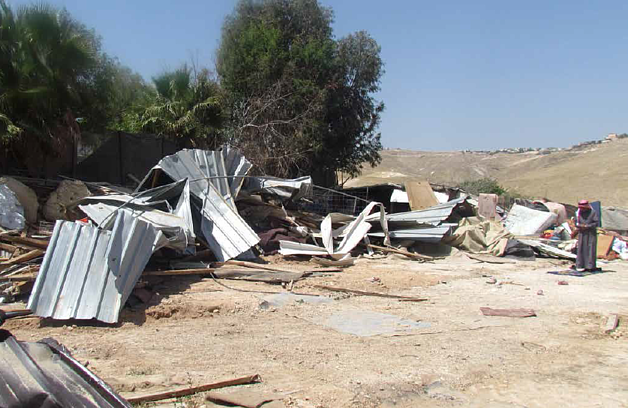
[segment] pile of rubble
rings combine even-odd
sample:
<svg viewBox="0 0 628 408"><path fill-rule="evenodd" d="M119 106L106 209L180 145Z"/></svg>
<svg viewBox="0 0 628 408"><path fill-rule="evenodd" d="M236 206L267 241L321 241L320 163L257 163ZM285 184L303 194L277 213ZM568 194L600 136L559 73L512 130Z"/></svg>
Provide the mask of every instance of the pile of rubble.
<svg viewBox="0 0 628 408"><path fill-rule="evenodd" d="M497 205L497 195L483 195L473 198L459 190L449 194L434 193L428 183L409 183L405 192L395 191L390 201L408 201L410 211L392 213L380 202L367 202L357 214L336 213L320 214L310 212L314 187L309 176L291 180L249 176L252 165L238 150L225 146L217 151L183 150L164 158L150 170L134 191L113 186L75 181L25 180L33 189L14 179L0 179L0 301L8 302L17 297L28 297L28 309L38 316L56 319L94 319L109 323L117 323L122 309L133 293L142 298L136 287L141 276L186 275L206 275L216 279L245 279L271 283L290 284L313 273L334 271L353 264L356 256L368 256L375 251L398 254L422 262L435 259L420 252L419 245L446 244L471 253L532 258L536 255L573 259L573 240L565 206L554 203L517 203L507 212ZM299 270L281 268L258 262L259 255L308 256L317 266ZM622 259L628 258L627 242L619 236L613 238L604 256L615 250ZM40 213L55 224L37 221Z"/></svg>

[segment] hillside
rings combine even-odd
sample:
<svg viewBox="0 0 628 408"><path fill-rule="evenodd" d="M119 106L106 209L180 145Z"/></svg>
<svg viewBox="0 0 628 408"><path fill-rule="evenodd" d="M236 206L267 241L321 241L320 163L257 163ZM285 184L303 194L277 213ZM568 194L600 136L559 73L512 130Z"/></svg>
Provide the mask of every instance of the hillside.
<svg viewBox="0 0 628 408"><path fill-rule="evenodd" d="M551 152L545 151L536 151L520 153L496 152L435 152L400 150L387 150L382 152L383 161L377 168L366 167L361 176L346 183L345 187L352 187L387 182L402 182L408 179L420 178L435 183L455 185L463 181L487 177L495 178L501 184L522 194L533 197L546 197L552 200L569 203L574 203L583 198L602 200L603 205L624 207L628 207L628 138L603 143Z"/></svg>

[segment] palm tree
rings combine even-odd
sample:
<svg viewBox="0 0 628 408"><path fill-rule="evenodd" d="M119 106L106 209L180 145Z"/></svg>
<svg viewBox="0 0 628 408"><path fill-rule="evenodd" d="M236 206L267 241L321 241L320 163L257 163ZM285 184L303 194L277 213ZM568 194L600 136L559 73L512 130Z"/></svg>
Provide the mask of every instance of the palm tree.
<svg viewBox="0 0 628 408"><path fill-rule="evenodd" d="M139 116L141 130L170 137L176 141L181 147L186 146L217 148L221 143L219 135L223 120L223 113L221 107L221 92L218 84L212 80L208 71L203 69L198 72L185 64L178 69L165 72L158 76L153 78L155 89L154 97Z"/></svg>
<svg viewBox="0 0 628 408"><path fill-rule="evenodd" d="M25 163L32 173L51 172L59 168L59 164L66 160L81 133L75 120L84 110L82 103L97 67L100 44L95 35L75 20L64 10L59 10L45 4L38 4L22 7L15 12L6 4L5 0L0 0L0 141Z"/></svg>

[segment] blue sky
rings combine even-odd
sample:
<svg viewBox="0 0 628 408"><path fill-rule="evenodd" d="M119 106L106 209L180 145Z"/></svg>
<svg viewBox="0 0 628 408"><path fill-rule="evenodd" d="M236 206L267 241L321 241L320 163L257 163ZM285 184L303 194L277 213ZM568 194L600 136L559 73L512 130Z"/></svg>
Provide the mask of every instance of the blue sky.
<svg viewBox="0 0 628 408"><path fill-rule="evenodd" d="M628 132L627 102L628 84L628 1L603 1L558 0L548 1L467 1L346 0L338 1L322 0L335 11L334 33L338 37L360 30L367 30L381 45L386 70L378 97L387 104L380 128L384 147L424 150L492 149L510 147L564 147L588 140L599 139L611 132ZM102 36L105 50L148 79L166 68L173 68L193 57L203 65L212 66L224 17L233 10L236 0L184 0L176 2L161 0L50 0L52 4L65 7L75 16ZM8 0L13 6L29 2L22 0Z"/></svg>

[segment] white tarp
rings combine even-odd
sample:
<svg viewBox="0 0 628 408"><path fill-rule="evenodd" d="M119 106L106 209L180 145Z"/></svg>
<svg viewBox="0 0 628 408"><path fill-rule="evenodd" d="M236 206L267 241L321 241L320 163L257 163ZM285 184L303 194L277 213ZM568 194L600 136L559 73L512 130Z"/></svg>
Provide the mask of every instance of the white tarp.
<svg viewBox="0 0 628 408"><path fill-rule="evenodd" d="M557 215L551 212L540 211L532 209L516 204L514 204L504 222L505 228L514 235L523 236L537 236L540 234L550 226L554 224L557 218Z"/></svg>

